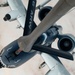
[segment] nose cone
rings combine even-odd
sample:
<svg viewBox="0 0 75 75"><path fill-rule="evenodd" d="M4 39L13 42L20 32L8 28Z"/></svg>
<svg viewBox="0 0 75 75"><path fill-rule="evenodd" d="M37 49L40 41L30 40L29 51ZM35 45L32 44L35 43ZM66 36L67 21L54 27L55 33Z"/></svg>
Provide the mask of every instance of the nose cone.
<svg viewBox="0 0 75 75"><path fill-rule="evenodd" d="M5 21L12 19L10 18L12 17L8 14L7 13L3 19Z"/></svg>

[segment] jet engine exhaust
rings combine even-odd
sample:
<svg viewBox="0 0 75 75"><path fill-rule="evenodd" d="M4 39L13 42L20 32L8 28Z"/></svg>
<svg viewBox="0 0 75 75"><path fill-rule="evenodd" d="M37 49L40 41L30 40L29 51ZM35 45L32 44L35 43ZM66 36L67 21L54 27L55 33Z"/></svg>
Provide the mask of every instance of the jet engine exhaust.
<svg viewBox="0 0 75 75"><path fill-rule="evenodd" d="M8 14L6 14L4 18L3 17L4 21L6 21L11 19L11 16Z"/></svg>
<svg viewBox="0 0 75 75"><path fill-rule="evenodd" d="M59 37L58 44L58 48L63 51L68 52L72 51L74 49L75 43L75 38L74 40L71 36L65 35L67 36L63 35L60 39Z"/></svg>
<svg viewBox="0 0 75 75"><path fill-rule="evenodd" d="M47 15L50 10L51 12L52 7L48 6L45 7L41 8L43 9L40 9L38 16L41 22L43 20L46 15Z"/></svg>

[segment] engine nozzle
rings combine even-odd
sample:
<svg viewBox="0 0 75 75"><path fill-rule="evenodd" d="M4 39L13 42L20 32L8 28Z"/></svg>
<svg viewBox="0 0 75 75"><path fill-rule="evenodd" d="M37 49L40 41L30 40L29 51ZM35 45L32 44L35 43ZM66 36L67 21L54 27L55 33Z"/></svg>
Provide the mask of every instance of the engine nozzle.
<svg viewBox="0 0 75 75"><path fill-rule="evenodd" d="M58 48L63 51L68 52L72 51L73 50L75 45L75 40L74 42L75 39L73 39L69 36L65 35L67 36L62 36L58 41Z"/></svg>
<svg viewBox="0 0 75 75"><path fill-rule="evenodd" d="M6 21L11 19L11 16L8 14L6 14L4 18L3 17L4 21Z"/></svg>
<svg viewBox="0 0 75 75"><path fill-rule="evenodd" d="M45 16L49 13L50 10L51 12L52 7L48 6L45 7L41 8L43 9L40 9L38 16L41 22L43 20Z"/></svg>

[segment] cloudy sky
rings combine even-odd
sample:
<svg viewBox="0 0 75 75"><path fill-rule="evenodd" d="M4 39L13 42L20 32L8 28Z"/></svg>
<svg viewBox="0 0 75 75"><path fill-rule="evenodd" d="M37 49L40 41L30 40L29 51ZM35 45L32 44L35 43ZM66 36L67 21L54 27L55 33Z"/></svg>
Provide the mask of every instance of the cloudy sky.
<svg viewBox="0 0 75 75"><path fill-rule="evenodd" d="M17 29L17 25L19 25L18 21L9 22L7 21L8 22L3 21L3 18L7 12L8 13L11 9L8 7L3 7L5 8L0 7L0 50L8 44L14 40L18 38L22 35L23 31L22 29ZM30 60L21 66L15 69L0 69L0 75L45 75L46 72L48 68L47 66L40 70L39 71L39 67L38 69L39 65L43 62L43 60L40 55L37 55ZM63 34L71 33L71 34L75 35L75 10L73 7L73 9L60 19L57 23L58 25L62 25L63 29ZM75 64L74 66L75 62L74 61L64 60L66 59L61 59L63 63L69 72L73 75L75 75ZM37 9L35 16L35 21L37 24L37 26L40 21L39 22L38 17L37 13L38 15L38 11ZM52 0L48 5L54 6L54 4L55 4L57 0ZM27 5L28 1L26 0L22 0L24 5L27 7ZM41 3L41 2L45 0L37 0L37 4ZM2 3L7 0L0 0L0 3ZM53 47L56 47L56 44L54 44Z"/></svg>

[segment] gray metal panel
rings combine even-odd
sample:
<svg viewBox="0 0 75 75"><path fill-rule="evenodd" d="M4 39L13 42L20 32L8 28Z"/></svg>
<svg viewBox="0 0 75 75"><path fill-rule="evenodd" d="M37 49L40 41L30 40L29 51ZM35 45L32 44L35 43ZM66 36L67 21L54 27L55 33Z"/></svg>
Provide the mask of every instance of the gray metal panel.
<svg viewBox="0 0 75 75"><path fill-rule="evenodd" d="M16 55L13 53L19 49L16 39L15 41L14 41L8 45L2 50L1 55L0 62L1 60L2 64L8 68L13 68L17 67L21 65L27 61L34 56L37 52L35 51L27 53L22 51L23 52L21 52L17 55Z"/></svg>

